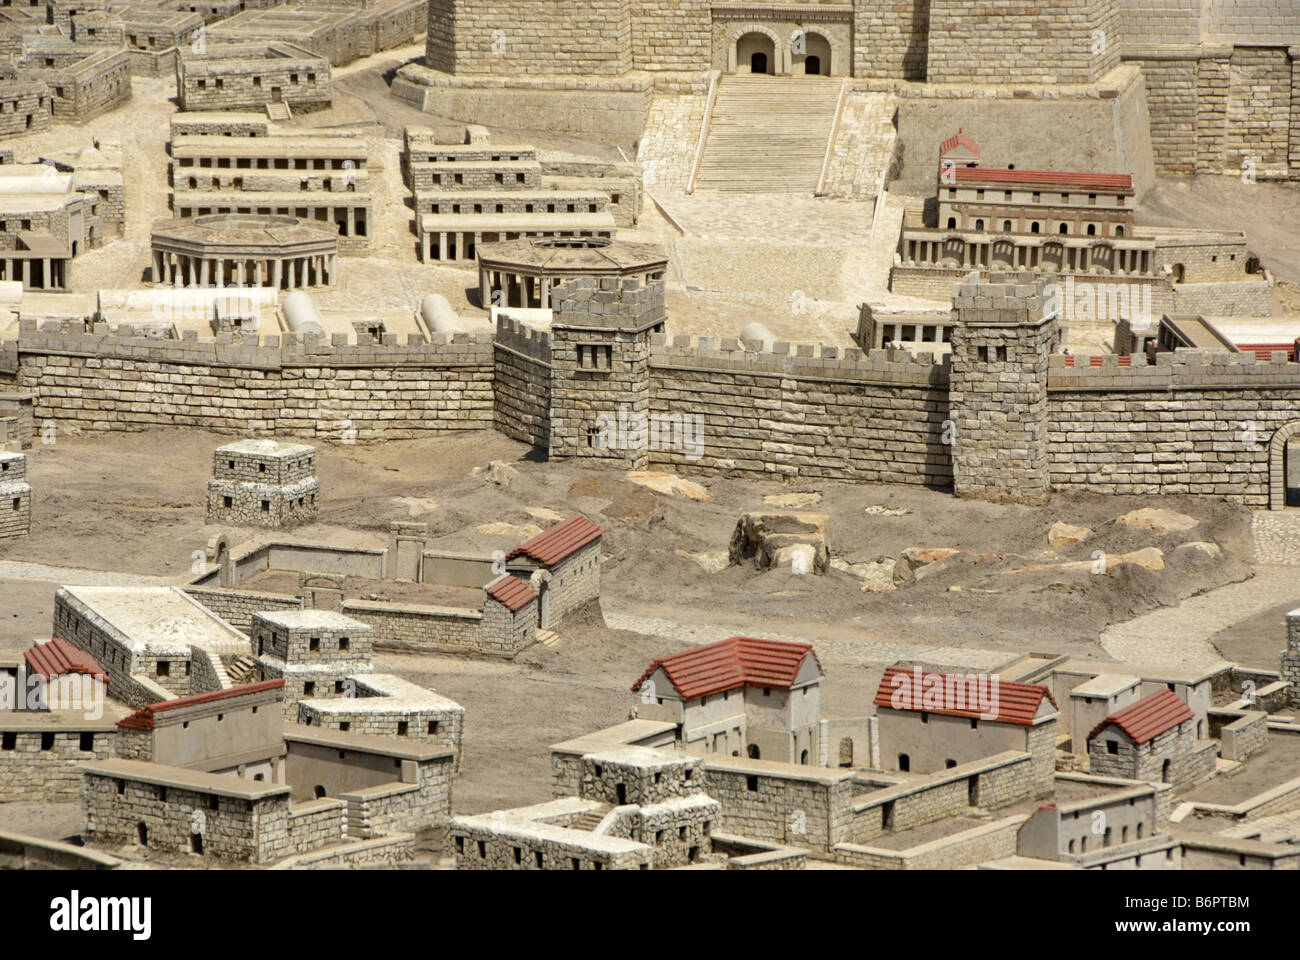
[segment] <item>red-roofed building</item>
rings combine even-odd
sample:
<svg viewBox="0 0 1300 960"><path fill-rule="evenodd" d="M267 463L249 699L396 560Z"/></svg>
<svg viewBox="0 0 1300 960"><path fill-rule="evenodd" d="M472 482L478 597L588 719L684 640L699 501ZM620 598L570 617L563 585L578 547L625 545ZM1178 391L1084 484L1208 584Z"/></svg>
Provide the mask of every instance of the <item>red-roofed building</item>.
<svg viewBox="0 0 1300 960"><path fill-rule="evenodd" d="M810 644L745 637L736 637L656 659L631 688L638 695L637 716L641 719L660 720L678 723L678 739L689 752L702 755L711 753L814 766L819 756L820 697L819 685L824 673Z"/></svg>
<svg viewBox="0 0 1300 960"><path fill-rule="evenodd" d="M91 713L104 702L108 680L107 673L91 655L60 638L31 646L24 654L24 664L27 676L24 695L17 698L18 707L42 710L71 710L84 709Z"/></svg>
<svg viewBox="0 0 1300 960"><path fill-rule="evenodd" d="M483 610L484 628L482 633L483 651L511 657L519 650L535 641L539 626L538 593L529 584L507 573L486 585Z"/></svg>
<svg viewBox="0 0 1300 960"><path fill-rule="evenodd" d="M509 574L525 582L538 596L538 622L541 629L550 629L559 624L568 613L583 605L599 598L600 588L599 564L603 531L601 527L579 514L575 514L518 546L507 555L506 567Z"/></svg>
<svg viewBox="0 0 1300 960"><path fill-rule="evenodd" d="M149 704L118 721L120 757L222 774L235 774L245 779L279 784L285 782L283 726L279 702L284 693L285 681L279 678Z"/></svg>
<svg viewBox="0 0 1300 960"><path fill-rule="evenodd" d="M874 700L878 724L881 767L905 772L930 773L977 761L1008 751L1029 753L1035 797L1052 792L1055 769L1055 742L1059 711L1052 695L1046 686L1005 681L993 674L947 674L915 667L893 666L886 670Z"/></svg>
<svg viewBox="0 0 1300 960"><path fill-rule="evenodd" d="M1214 776L1216 749L1213 742L1196 740L1196 715L1174 691L1165 689L1146 696L1105 718L1087 736L1087 749L1092 773L1099 775L1168 783L1181 786L1202 782Z"/></svg>

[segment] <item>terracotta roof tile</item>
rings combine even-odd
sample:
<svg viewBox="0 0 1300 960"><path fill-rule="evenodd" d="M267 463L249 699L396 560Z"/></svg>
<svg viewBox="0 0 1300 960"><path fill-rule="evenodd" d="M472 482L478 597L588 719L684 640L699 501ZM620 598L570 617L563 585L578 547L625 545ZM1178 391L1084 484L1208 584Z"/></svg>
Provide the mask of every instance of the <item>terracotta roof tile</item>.
<svg viewBox="0 0 1300 960"><path fill-rule="evenodd" d="M29 669L46 680L68 673L83 673L106 682L107 676L104 670L91 655L60 638L55 638L47 642L35 645L25 652L24 657Z"/></svg>
<svg viewBox="0 0 1300 960"><path fill-rule="evenodd" d="M945 154L959 146L963 147L978 156L981 152L979 145L969 135L965 135L963 131L959 129L958 133L942 141L940 148L940 153Z"/></svg>
<svg viewBox="0 0 1300 960"><path fill-rule="evenodd" d="M820 664L810 644L745 637L735 637L656 659L630 689L637 692L656 669L662 667L673 686L683 698L689 700L745 686L753 686L774 689L789 689L794 683L805 657L811 654L821 674Z"/></svg>
<svg viewBox="0 0 1300 960"><path fill-rule="evenodd" d="M539 596L531 587L517 578L508 575L500 578L488 586L486 591L488 595L506 607L514 613Z"/></svg>
<svg viewBox="0 0 1300 960"><path fill-rule="evenodd" d="M580 514L575 514L517 547L506 556L508 560L524 555L546 566L552 566L604 535L603 529Z"/></svg>
<svg viewBox="0 0 1300 960"><path fill-rule="evenodd" d="M952 172L958 181L986 181L1011 184L1069 186L1114 190L1133 191L1133 177L1128 174L1105 174L1078 172L1051 171L957 166Z"/></svg>
<svg viewBox="0 0 1300 960"><path fill-rule="evenodd" d="M178 708L203 704L283 687L285 679L279 678L206 693L188 696L148 705L119 720L117 726L134 729L154 729L156 715Z"/></svg>
<svg viewBox="0 0 1300 960"><path fill-rule="evenodd" d="M1057 705L1047 686L1006 681L994 676L987 677L988 682L996 684L996 688L985 687L994 716L985 717L979 703L970 703L979 689L972 691L970 684L972 675L948 674L912 668L893 666L886 670L874 700L877 707L981 719L1023 725L1033 725L1045 696L1055 709ZM933 696L943 690L939 705L935 705ZM895 706L896 693L901 701L901 706Z"/></svg>
<svg viewBox="0 0 1300 960"><path fill-rule="evenodd" d="M1147 696L1105 718L1088 735L1087 740L1092 740L1107 726L1113 724L1117 726L1137 744L1143 744L1191 719L1193 714L1189 707L1172 691L1166 689Z"/></svg>

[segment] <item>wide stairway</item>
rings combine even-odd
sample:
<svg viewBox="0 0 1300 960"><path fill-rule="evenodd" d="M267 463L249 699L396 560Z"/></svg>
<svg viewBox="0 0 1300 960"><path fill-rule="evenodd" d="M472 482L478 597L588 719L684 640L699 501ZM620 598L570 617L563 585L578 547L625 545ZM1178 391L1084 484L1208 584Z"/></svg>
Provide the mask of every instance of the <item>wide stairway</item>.
<svg viewBox="0 0 1300 960"><path fill-rule="evenodd" d="M753 193L813 194L817 188L834 123L841 87L841 78L802 77L724 76L720 81L696 185L696 190Z"/></svg>

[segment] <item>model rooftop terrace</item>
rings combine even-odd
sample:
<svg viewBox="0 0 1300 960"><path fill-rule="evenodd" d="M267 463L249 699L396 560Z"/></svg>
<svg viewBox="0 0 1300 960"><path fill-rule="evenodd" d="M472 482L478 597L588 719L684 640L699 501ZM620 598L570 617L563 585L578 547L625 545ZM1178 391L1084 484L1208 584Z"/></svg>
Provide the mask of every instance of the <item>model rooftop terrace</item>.
<svg viewBox="0 0 1300 960"><path fill-rule="evenodd" d="M216 136L193 134L173 135L171 148L173 158L231 157L269 159L280 154L290 158L341 158L355 161L364 166L369 150L364 137L354 134L319 137L314 135L273 133L253 138Z"/></svg>

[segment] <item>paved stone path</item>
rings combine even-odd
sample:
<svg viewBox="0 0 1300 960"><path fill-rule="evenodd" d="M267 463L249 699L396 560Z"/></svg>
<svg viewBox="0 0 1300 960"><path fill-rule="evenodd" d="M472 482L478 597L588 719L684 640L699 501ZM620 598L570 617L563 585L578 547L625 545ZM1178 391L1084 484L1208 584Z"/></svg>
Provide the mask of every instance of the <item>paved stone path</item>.
<svg viewBox="0 0 1300 960"><path fill-rule="evenodd" d="M163 577L51 566L39 563L19 561L0 561L0 583L7 581L29 581L54 583L70 586L163 586L178 585L189 579L188 575L181 577Z"/></svg>
<svg viewBox="0 0 1300 960"><path fill-rule="evenodd" d="M1300 510L1279 511L1255 511L1252 515L1252 531L1255 549L1255 563L1300 565Z"/></svg>
<svg viewBox="0 0 1300 960"><path fill-rule="evenodd" d="M1207 638L1217 632L1266 610L1292 595L1296 588L1296 571L1288 566L1260 565L1253 578L1186 599L1178 606L1156 610L1121 624L1112 625L1102 632L1101 643L1108 654L1117 659L1143 663L1201 667L1224 662Z"/></svg>

